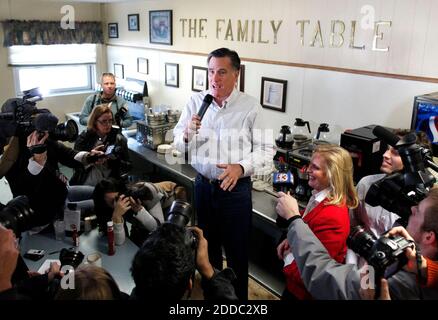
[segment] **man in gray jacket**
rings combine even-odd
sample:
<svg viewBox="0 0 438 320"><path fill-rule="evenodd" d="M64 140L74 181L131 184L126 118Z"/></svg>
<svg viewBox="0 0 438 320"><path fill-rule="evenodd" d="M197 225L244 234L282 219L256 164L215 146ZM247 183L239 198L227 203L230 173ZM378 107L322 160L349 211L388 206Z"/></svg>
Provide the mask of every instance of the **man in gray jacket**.
<svg viewBox="0 0 438 320"><path fill-rule="evenodd" d="M361 270L352 264L341 264L332 259L322 244L299 216L294 216L288 230L288 240L299 269L302 279L307 289L315 299L360 299L361 283L365 284L361 279ZM438 188L433 188L425 199L411 209L412 213L409 219L407 229L414 239L424 256L437 261L438 249ZM392 299L420 299L420 291L415 274L401 270L388 279L390 294ZM438 299L438 289L421 288L424 299Z"/></svg>
<svg viewBox="0 0 438 320"><path fill-rule="evenodd" d="M121 97L115 95L116 87L115 76L111 73L103 73L101 77L101 83L102 91L98 93L88 96L83 105L79 118L79 122L83 125L87 125L89 116L91 113L94 107L100 104L110 104L111 109L113 114L117 121L120 121L120 126L124 128L131 126L133 119L128 110L128 106L126 101Z"/></svg>

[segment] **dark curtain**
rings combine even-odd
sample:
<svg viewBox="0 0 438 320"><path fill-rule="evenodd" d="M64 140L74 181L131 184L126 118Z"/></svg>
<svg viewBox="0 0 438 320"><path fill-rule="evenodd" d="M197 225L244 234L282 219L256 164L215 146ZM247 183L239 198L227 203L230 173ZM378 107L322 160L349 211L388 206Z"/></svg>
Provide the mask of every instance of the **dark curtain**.
<svg viewBox="0 0 438 320"><path fill-rule="evenodd" d="M4 33L4 39L3 46L7 47L15 45L39 45L62 44L104 43L104 40L101 22L75 22L74 29L62 29L60 21L46 21L32 20L28 21L14 20L6 20L2 22Z"/></svg>

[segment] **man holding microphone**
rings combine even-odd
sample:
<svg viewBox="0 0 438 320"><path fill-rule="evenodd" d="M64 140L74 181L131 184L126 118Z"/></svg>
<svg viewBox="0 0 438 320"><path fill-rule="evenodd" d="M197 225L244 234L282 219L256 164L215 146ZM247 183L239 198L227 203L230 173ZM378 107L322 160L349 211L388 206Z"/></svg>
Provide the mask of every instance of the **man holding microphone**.
<svg viewBox="0 0 438 320"><path fill-rule="evenodd" d="M262 128L260 116L261 106L255 98L237 90L236 85L240 69L240 58L236 52L224 47L211 52L207 57L208 67L209 90L194 94L186 106L174 131L176 149L182 152L188 151L191 163L198 173L195 182L195 202L199 227L203 230L209 244L209 256L214 267L221 271L222 267L222 245L227 259L227 266L233 268L237 277L236 293L240 300L248 300L248 248L252 214L251 183L250 176L265 165L271 166L273 155L273 131Z"/></svg>

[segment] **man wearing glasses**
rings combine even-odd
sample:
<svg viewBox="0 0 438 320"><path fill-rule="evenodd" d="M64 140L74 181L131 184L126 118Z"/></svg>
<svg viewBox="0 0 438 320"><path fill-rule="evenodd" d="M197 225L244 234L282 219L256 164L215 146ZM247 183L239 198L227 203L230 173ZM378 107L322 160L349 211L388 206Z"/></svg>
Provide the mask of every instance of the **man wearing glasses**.
<svg viewBox="0 0 438 320"><path fill-rule="evenodd" d="M103 73L101 77L101 85L102 91L96 94L90 95L85 101L80 114L79 119L80 124L87 125L89 116L95 106L102 104L107 104L111 103L111 109L116 118L120 118L120 124L119 124L122 128L126 128L132 125L133 120L128 110L127 102L121 97L115 95L116 88L115 77L112 73Z"/></svg>

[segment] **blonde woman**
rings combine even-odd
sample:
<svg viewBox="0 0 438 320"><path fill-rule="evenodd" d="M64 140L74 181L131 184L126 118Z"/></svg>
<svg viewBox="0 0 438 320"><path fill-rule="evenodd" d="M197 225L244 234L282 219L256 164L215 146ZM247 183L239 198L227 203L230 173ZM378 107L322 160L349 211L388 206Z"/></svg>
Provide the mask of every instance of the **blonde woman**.
<svg viewBox="0 0 438 320"><path fill-rule="evenodd" d="M308 184L313 189L312 196L303 214L299 213L297 200L288 194L280 193L276 209L278 214L289 221L299 218L302 218L328 251L332 258L339 262L344 262L347 249L346 241L350 230L350 225L348 209L355 208L358 204L357 194L353 182L353 166L351 158L347 151L336 145L320 145L315 151L307 170L309 180ZM277 248L278 257L286 261L283 271L286 277L286 289L283 295L283 299L308 299L312 298L304 286L297 265L290 252L289 242L286 238Z"/></svg>

